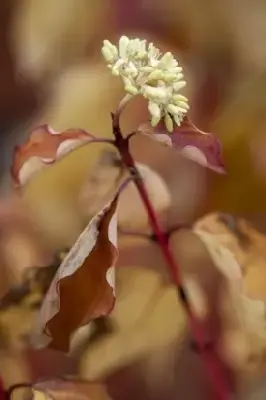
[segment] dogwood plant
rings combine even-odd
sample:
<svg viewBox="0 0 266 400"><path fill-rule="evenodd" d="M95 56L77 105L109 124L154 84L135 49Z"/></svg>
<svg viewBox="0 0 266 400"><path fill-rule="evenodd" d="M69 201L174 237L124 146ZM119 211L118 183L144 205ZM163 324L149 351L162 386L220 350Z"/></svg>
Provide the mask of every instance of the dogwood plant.
<svg viewBox="0 0 266 400"><path fill-rule="evenodd" d="M46 125L35 129L26 144L16 148L12 170L12 179L22 194L24 186L41 170L50 168L55 162L65 157L76 148L93 143L107 143L115 148L119 154L121 163L128 170L129 178L133 181L146 210L154 237L163 254L173 281L177 286L179 298L183 304L187 314L192 334L202 356L215 389L218 400L229 399L230 389L215 351L209 345L208 333L194 316L185 290L181 282L179 268L169 245L169 234L161 228L157 214L149 197L147 188L128 146L132 135L147 135L152 139L171 147L180 154L218 173L224 173L224 168L219 141L212 134L200 131L188 118L189 105L188 100L181 92L186 85L182 68L170 52L163 54L152 44L138 38L132 39L122 35L117 46L107 40L103 41L102 53L112 74L121 78L126 92L117 109L112 115L112 128L114 139L105 140L79 129L72 129L62 132L55 132ZM116 233L117 224L116 209L120 193L126 185L125 181L107 204L90 222L61 265L48 291L41 310L39 326L48 338L49 346L65 351L69 349L70 338L74 331L92 319L107 314L114 306L114 282L113 278L114 266L118 255ZM120 116L125 106L139 95L147 99L151 120L147 121L130 134L122 133L120 126ZM93 268L98 272L91 276L91 272Z"/></svg>

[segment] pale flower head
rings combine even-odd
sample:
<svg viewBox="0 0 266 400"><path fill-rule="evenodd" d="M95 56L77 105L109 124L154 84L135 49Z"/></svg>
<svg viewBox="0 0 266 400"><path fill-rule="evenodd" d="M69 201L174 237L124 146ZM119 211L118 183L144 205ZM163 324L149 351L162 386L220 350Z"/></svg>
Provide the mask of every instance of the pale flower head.
<svg viewBox="0 0 266 400"><path fill-rule="evenodd" d="M126 92L133 96L139 94L143 95L149 102L148 107L151 117L152 126L156 126L163 117L167 128L171 132L175 124L179 126L189 108L188 99L179 92L187 85L184 79L183 70L170 52L163 54L152 43L147 44L146 40L134 39L130 39L125 36L121 36L118 46L113 45L110 41L104 40L102 49L102 53L108 64L113 74L122 78Z"/></svg>

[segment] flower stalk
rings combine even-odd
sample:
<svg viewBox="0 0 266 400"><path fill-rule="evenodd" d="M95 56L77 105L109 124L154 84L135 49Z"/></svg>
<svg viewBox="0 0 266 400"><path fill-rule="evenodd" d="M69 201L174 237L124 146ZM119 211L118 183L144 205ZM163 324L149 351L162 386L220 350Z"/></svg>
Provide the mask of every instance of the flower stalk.
<svg viewBox="0 0 266 400"><path fill-rule="evenodd" d="M228 381L225 375L224 370L220 361L214 350L209 345L209 339L202 324L194 317L184 288L183 288L180 274L180 270L178 265L169 246L168 236L161 227L157 217L156 213L150 200L144 183L136 167L135 161L130 152L129 147L129 137L124 137L121 131L119 121L119 117L123 109L128 101L122 101L123 105L120 104L118 113L112 114L113 126L113 132L115 139L115 145L120 154L122 160L125 166L128 170L135 184L147 212L152 230L157 243L159 246L166 261L170 275L178 290L178 294L181 301L187 314L189 324L193 338L204 361L208 373L213 384L213 388L215 392L215 399L220 400L229 400L231 392Z"/></svg>

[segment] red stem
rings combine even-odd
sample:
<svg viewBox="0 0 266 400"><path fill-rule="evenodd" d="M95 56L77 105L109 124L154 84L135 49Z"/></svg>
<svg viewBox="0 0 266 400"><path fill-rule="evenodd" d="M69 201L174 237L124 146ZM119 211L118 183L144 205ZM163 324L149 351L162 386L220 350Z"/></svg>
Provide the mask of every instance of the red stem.
<svg viewBox="0 0 266 400"><path fill-rule="evenodd" d="M122 136L119 126L119 120L115 114L113 117L113 129L116 140L116 146L120 153L122 160L134 179L134 181L147 212L152 230L157 238L158 244L163 254L169 268L169 271L179 291L180 298L183 303L188 316L189 323L192 334L198 346L205 363L206 368L213 383L213 386L216 393L215 399L220 400L229 400L231 391L229 385L220 361L215 352L206 348L207 336L202 326L194 317L186 297L185 291L182 286L179 267L173 255L169 246L168 239L164 232L160 226L156 213L148 196L148 193L136 167L134 160L130 153L127 139Z"/></svg>
<svg viewBox="0 0 266 400"><path fill-rule="evenodd" d="M4 391L4 387L1 377L0 378L0 400L5 400L7 399L7 395L5 389Z"/></svg>

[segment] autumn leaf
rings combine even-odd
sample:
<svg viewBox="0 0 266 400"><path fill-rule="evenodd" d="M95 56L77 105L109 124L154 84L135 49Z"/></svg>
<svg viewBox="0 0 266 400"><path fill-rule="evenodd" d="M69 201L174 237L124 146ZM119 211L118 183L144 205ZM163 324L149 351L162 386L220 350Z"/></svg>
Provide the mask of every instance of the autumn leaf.
<svg viewBox="0 0 266 400"><path fill-rule="evenodd" d="M106 152L116 154L115 150L109 143L99 143L89 134L82 130L69 130L60 133L56 133L45 125L33 130L27 141L23 144L16 148L11 171L14 184L19 189L19 195L35 221L39 226L50 246L56 250L66 247L71 247L89 220L83 221L78 208L78 196L83 183L87 180L89 174L98 165L103 153Z"/></svg>
<svg viewBox="0 0 266 400"><path fill-rule="evenodd" d="M105 315L110 312L114 304L114 284L113 280L114 266L117 258L116 237L116 228L117 222L116 217L117 197L100 212L94 217L82 233L60 266L49 289L43 302L38 320L37 334L43 331L46 337L45 342L49 347L63 351L69 351L71 336L78 328L90 322L93 319Z"/></svg>
<svg viewBox="0 0 266 400"><path fill-rule="evenodd" d="M138 132L150 135L150 137L166 145L173 147L178 153L191 160L218 173L224 173L225 171L221 153L221 149L219 141L213 134L204 132L200 130L186 117L185 117L180 127L175 127L173 132L169 133L162 121L155 127L151 126L150 122L142 125L139 127Z"/></svg>
<svg viewBox="0 0 266 400"><path fill-rule="evenodd" d="M11 175L16 186L23 186L32 176L32 174L52 164L57 161L72 150L76 148L84 142L92 140L93 136L82 130L68 130L64 132L55 132L47 125L43 125L34 129L31 134L28 141L24 145L15 147L13 159L13 164L11 168Z"/></svg>
<svg viewBox="0 0 266 400"><path fill-rule="evenodd" d="M249 225L246 220L240 219L230 221L230 216L224 216L225 221L222 214L210 214L195 223L193 231L203 242L214 265L221 273L225 284L223 286L217 301L221 327L220 336L218 344L219 350L225 362L235 371L249 373L260 370L265 363L266 333L266 322L265 317L266 307L265 296L261 288L265 288L265 237Z"/></svg>

